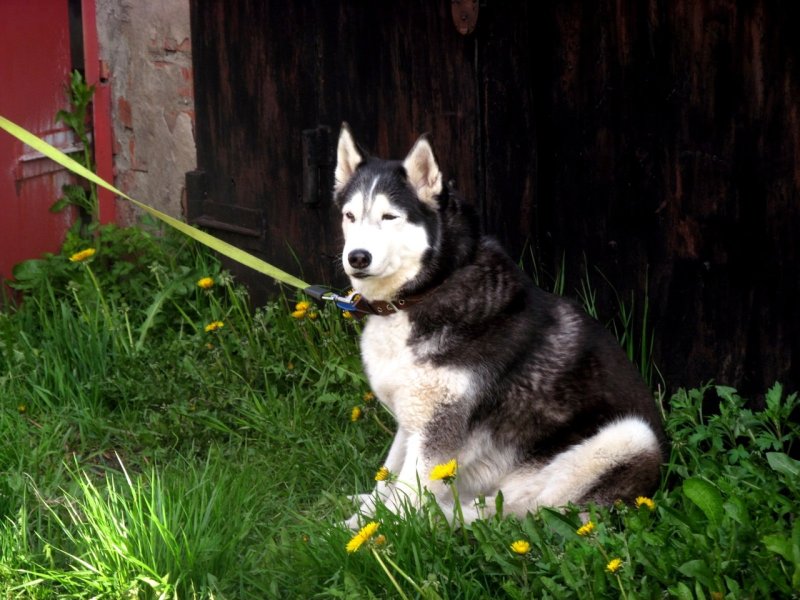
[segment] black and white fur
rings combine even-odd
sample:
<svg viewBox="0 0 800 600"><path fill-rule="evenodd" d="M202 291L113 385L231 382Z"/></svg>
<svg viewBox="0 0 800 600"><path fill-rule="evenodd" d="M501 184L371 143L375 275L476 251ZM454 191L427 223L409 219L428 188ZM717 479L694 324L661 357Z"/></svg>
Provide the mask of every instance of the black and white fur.
<svg viewBox="0 0 800 600"><path fill-rule="evenodd" d="M494 496L502 490L505 512L522 515L539 507L591 502L608 503L650 493L658 482L664 438L654 399L612 336L571 301L539 290L493 239L479 235L475 213L442 184L442 175L427 139L419 139L403 162L371 158L358 148L346 124L338 140L335 192L336 205L341 209L344 240L342 262L354 288L368 300L396 302L405 297L423 295L422 300L389 316L369 316L361 337L362 359L372 390L395 417L398 429L385 463L398 480L378 483L373 493L357 496L361 509L347 523L357 528L361 515L372 515L376 498L397 513L404 502L419 505L419 483L429 488L447 514L453 514L453 496L447 484L428 479L432 467L456 458L458 462L457 488L467 523L494 511Z"/></svg>

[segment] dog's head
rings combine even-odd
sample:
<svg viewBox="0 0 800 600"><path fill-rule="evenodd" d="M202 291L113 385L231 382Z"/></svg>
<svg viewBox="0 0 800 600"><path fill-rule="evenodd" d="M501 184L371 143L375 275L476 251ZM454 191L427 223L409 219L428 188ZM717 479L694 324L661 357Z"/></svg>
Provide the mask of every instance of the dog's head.
<svg viewBox="0 0 800 600"><path fill-rule="evenodd" d="M367 156L357 145L347 125L343 124L338 143L335 176L335 200L342 213L342 226L345 240L342 255L343 266L353 286L369 300L394 300L400 291L418 277L428 254L437 242L438 231L436 223L440 196L443 190L442 176L430 145L424 137L419 139L403 161L388 161Z"/></svg>

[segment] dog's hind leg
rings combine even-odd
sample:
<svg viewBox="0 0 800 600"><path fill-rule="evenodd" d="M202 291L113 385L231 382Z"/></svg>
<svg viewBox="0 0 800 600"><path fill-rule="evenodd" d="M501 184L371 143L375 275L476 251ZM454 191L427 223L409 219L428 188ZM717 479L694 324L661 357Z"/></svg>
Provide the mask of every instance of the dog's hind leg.
<svg viewBox="0 0 800 600"><path fill-rule="evenodd" d="M657 484L662 457L656 435L650 427L640 419L631 417L614 422L604 427L593 436L553 457L548 463L517 468L501 480L498 486L503 495L504 512L522 516L543 506L559 507L571 503L580 504L590 502L608 504L618 499L629 501L650 491ZM490 515L494 512L494 498L487 498L485 511L466 506L465 520L472 520Z"/></svg>

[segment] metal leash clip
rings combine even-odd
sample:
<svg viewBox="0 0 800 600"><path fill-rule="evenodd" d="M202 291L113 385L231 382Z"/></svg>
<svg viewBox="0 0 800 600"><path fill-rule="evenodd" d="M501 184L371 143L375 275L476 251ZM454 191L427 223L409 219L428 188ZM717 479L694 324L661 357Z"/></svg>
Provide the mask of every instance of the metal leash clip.
<svg viewBox="0 0 800 600"><path fill-rule="evenodd" d="M321 305L325 301L332 301L340 310L348 311L352 313L358 311L357 304L361 297L360 294L354 291L346 296L341 296L323 286L309 286L302 291L314 300L317 304Z"/></svg>

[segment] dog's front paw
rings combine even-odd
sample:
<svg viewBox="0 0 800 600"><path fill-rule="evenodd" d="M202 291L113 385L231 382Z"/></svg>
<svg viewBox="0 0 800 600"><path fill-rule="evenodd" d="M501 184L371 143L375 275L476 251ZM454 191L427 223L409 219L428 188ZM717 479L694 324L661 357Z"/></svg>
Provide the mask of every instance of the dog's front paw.
<svg viewBox="0 0 800 600"><path fill-rule="evenodd" d="M347 498L349 501L359 506L364 505L372 495L371 493L363 493L359 494L348 495Z"/></svg>
<svg viewBox="0 0 800 600"><path fill-rule="evenodd" d="M358 531L361 526L361 522L364 520L362 515L359 513L355 513L349 518L343 521L342 525L347 528L354 531Z"/></svg>
<svg viewBox="0 0 800 600"><path fill-rule="evenodd" d="M356 505L356 512L349 518L342 522L343 525L353 530L358 530L363 523L367 521L373 516L375 511L376 499L374 493L363 493L348 496L348 499Z"/></svg>

